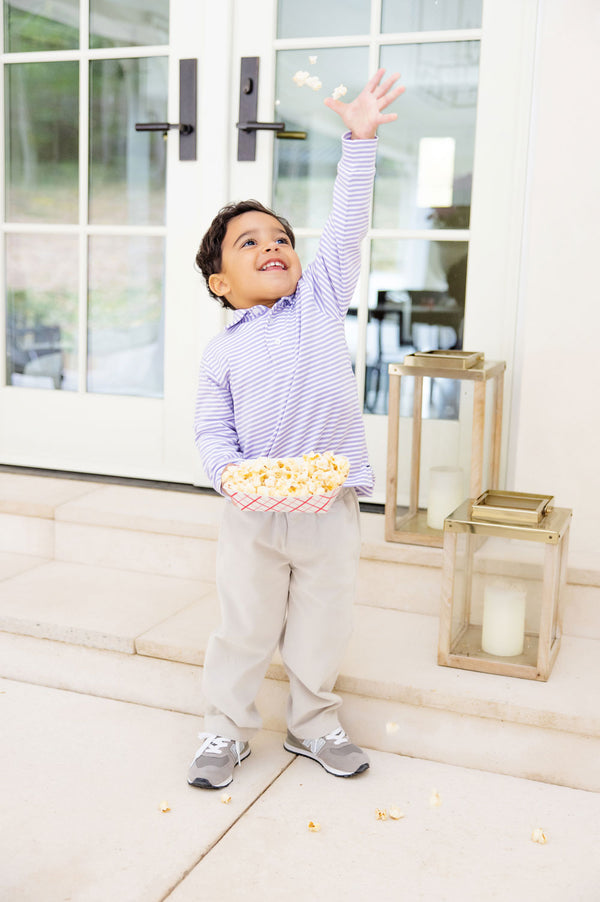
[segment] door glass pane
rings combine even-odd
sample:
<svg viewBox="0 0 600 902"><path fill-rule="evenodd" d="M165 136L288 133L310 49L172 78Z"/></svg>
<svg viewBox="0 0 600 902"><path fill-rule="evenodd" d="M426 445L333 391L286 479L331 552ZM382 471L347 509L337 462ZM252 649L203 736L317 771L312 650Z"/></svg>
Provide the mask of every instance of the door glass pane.
<svg viewBox="0 0 600 902"><path fill-rule="evenodd" d="M150 58L95 60L90 63L90 173L89 217L91 223L154 225L165 224L165 181L166 151L165 142L160 132L135 132L135 122L167 121L168 60L164 57Z"/></svg>
<svg viewBox="0 0 600 902"><path fill-rule="evenodd" d="M348 97L354 97L362 88L368 76L368 48L341 48L340 49L280 51L277 56L276 104L275 116L286 123L286 129L307 131L307 140L275 140L273 205L277 212L288 218L293 226L322 228L331 208L332 191L337 165L341 155L341 137L345 129L339 117L323 104L324 97L329 96L341 82L348 88ZM322 87L316 91L305 85L300 87L292 80L297 71L307 71L321 80ZM310 57L316 57L316 63L310 63Z"/></svg>
<svg viewBox="0 0 600 902"><path fill-rule="evenodd" d="M78 110L79 75L78 62L38 62L6 65L5 99L6 105L6 216L8 220L22 222L76 223L78 219Z"/></svg>
<svg viewBox="0 0 600 902"><path fill-rule="evenodd" d="M49 389L77 389L78 238L72 235L6 234L7 353L7 383L16 386Z"/></svg>
<svg viewBox="0 0 600 902"><path fill-rule="evenodd" d="M377 176L375 187L374 226L382 228L429 229L434 228L469 228L478 82L479 42L450 43L384 47L381 54L381 65L390 71L399 71L407 88L398 120L386 125L385 138L379 148Z"/></svg>
<svg viewBox="0 0 600 902"><path fill-rule="evenodd" d="M467 242L447 242L422 240L397 240L379 239L373 241L368 295L369 317L367 333L365 392L364 407L367 413L386 414L388 407L388 363L401 363L405 356L417 350L462 349L468 246ZM430 418L455 419L458 414L458 382L454 380L434 380L425 396L423 415ZM405 398L410 416L412 399Z"/></svg>
<svg viewBox="0 0 600 902"><path fill-rule="evenodd" d="M163 397L163 350L164 238L158 237L91 236L89 246L88 353L88 391L93 392L154 397Z"/></svg>
<svg viewBox="0 0 600 902"><path fill-rule="evenodd" d="M382 11L382 32L409 32L477 28L481 27L482 7L482 0L383 0Z"/></svg>
<svg viewBox="0 0 600 902"><path fill-rule="evenodd" d="M279 0L278 9L278 37L309 37L343 35L368 34L370 30L370 0L333 0L325 3L320 0Z"/></svg>
<svg viewBox="0 0 600 902"><path fill-rule="evenodd" d="M90 0L90 48L98 48L132 46L152 46L169 44L169 0L102 0Z"/></svg>
<svg viewBox="0 0 600 902"><path fill-rule="evenodd" d="M79 48L79 0L60 0L60 2L48 2L48 0L4 0L4 46L6 52L23 52L74 49Z"/></svg>

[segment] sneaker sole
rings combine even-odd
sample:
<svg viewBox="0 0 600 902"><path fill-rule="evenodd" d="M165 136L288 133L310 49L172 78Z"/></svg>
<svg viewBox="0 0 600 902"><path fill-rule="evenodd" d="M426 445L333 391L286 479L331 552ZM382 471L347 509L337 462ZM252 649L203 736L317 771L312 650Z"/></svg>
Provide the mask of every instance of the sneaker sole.
<svg viewBox="0 0 600 902"><path fill-rule="evenodd" d="M291 753L304 756L313 760L319 764L330 774L335 776L348 778L366 771L369 767L369 763L366 762L361 765L355 770L351 772L337 770L327 765L319 758L308 750L301 750L293 746L288 745L287 741L284 741L284 749Z"/></svg>
<svg viewBox="0 0 600 902"><path fill-rule="evenodd" d="M193 781L187 781L188 785L201 788L218 790L216 789L222 789L230 785L233 780L233 775L230 779L220 784L214 784L204 778L197 778ZM234 763L234 767L236 766L248 757L251 753L251 749L249 747L246 752L240 756L240 760Z"/></svg>

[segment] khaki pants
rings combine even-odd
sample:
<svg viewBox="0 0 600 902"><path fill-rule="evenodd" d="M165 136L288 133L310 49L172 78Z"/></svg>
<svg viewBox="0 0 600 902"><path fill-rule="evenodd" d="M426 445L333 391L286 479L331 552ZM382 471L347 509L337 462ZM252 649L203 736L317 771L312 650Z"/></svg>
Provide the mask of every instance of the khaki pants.
<svg viewBox="0 0 600 902"><path fill-rule="evenodd" d="M205 657L203 689L206 703L204 730L233 739L248 740L263 724L254 701L278 644L291 685L286 713L289 731L302 740L322 736L339 727L337 712L342 700L332 692L351 632L357 570L360 553L359 505L353 488L345 488L327 512L319 514L246 512L227 502L219 538L217 557L217 584L221 606L222 623L210 639Z"/></svg>

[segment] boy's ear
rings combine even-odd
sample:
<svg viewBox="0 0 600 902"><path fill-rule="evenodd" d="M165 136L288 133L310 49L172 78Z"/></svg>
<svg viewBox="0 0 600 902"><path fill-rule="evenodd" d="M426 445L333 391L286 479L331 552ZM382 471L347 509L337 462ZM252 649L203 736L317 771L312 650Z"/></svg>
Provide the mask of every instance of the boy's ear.
<svg viewBox="0 0 600 902"><path fill-rule="evenodd" d="M223 298L229 290L229 284L222 274L217 274L213 273L209 278L209 282L208 283L211 291L216 295Z"/></svg>

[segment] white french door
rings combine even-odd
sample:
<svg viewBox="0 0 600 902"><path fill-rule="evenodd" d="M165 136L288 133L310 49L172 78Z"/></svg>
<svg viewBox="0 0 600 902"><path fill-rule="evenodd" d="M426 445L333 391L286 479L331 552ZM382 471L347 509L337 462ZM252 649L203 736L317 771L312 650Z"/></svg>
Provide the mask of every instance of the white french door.
<svg viewBox="0 0 600 902"><path fill-rule="evenodd" d="M400 71L408 92L397 102L398 122L382 128L371 227L364 245L361 281L346 325L377 483L375 501L384 500L387 415L387 366L415 348L462 346L509 362L505 412L509 412L537 6L534 0L447 0L443 3L364 0L356 3L284 0L197 2L186 0L69 0L49 5L41 0L4 0L3 56L4 142L2 281L5 298L0 317L0 463L206 484L191 437L197 365L203 344L224 325L224 312L207 294L193 263L199 241L217 209L230 200L257 197L291 219L302 261L309 262L328 212L343 125L321 100L342 82L353 95L379 66ZM426 394L423 466L447 463L469 444L461 434L460 400L440 382ZM241 58L259 58L257 121L285 121L286 132L306 132L306 139L285 139L268 130L256 133L256 160L237 161ZM179 60L198 59L197 159L180 161L178 132L135 132L135 121L179 123ZM293 81L298 70L321 80L320 91ZM400 429L411 429L407 415Z"/></svg>
<svg viewBox="0 0 600 902"><path fill-rule="evenodd" d="M265 0L257 5L235 4L233 55L234 71L231 118L236 121L239 99L234 88L242 57L260 58L257 121L284 121L286 131L307 132L304 141L259 130L255 161L237 161L237 136L231 130L231 196L260 198L289 219L295 230L301 260L309 262L328 212L343 126L322 100L342 83L353 97L378 66L401 73L407 92L395 105L399 121L381 128L371 227L364 245L361 280L347 320L347 335L364 412L370 456L376 477L375 502L385 498L388 364L416 350L466 347L509 362L506 410L510 407L511 364L513 352L537 4L515 0L450 0L437 4L419 0L409 4L390 0L368 0L358 3L282 0ZM468 410L457 381L437 380L425 393L423 467L458 463L468 447ZM402 399L401 442L410 447L410 396ZM401 457L399 483L408 485L409 453Z"/></svg>
<svg viewBox="0 0 600 902"><path fill-rule="evenodd" d="M186 482L204 482L192 440L192 408L199 351L206 338L221 326L221 312L206 299L201 278L194 270L194 256L207 219L226 198L227 167L222 163L229 74L229 11L183 0L131 0L116 5L105 0L69 0L57 5L34 0L4 0L3 70L5 115L2 277L5 299L1 322L0 463ZM197 159L179 160L179 131L136 132L135 122L179 122L179 60L198 59Z"/></svg>

